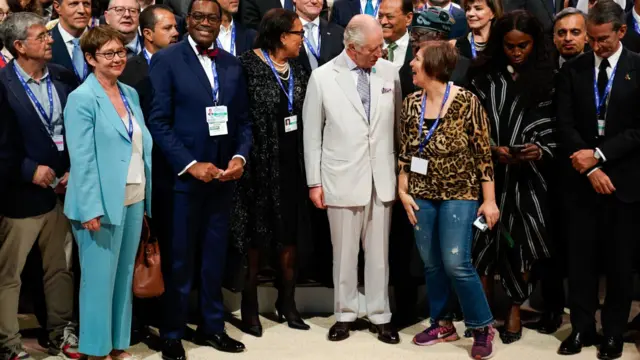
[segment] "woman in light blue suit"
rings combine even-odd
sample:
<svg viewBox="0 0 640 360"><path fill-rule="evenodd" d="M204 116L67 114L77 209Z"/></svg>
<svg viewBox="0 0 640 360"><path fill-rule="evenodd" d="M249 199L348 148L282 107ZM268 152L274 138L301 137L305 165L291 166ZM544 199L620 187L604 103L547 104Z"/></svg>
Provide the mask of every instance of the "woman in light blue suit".
<svg viewBox="0 0 640 360"><path fill-rule="evenodd" d="M151 161L152 139L146 127L135 90L116 81L127 63L123 37L115 30L106 26L100 26L89 30L81 39L81 48L94 72L69 97L64 113L66 139L71 161L71 167L64 211L72 223L72 229L79 247L81 270L80 305L80 352L94 359L126 360L132 357L126 351L130 344L132 301L132 277L135 257L139 242L144 213L151 214Z"/></svg>

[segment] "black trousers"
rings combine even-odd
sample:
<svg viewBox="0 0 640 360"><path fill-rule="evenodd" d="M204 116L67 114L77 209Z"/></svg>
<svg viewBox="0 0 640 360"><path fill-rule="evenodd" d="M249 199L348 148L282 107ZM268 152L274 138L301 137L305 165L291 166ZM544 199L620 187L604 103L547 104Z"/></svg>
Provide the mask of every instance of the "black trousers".
<svg viewBox="0 0 640 360"><path fill-rule="evenodd" d="M575 331L590 331L595 329L595 315L598 305L598 278L601 268L606 277L606 298L602 313L603 332L605 336L621 336L625 330L629 314L633 292L632 270L638 236L638 221L640 217L640 203L623 203L614 195L599 195L592 189L580 188L580 192L571 197L571 206L568 216L569 233L568 237L569 269L569 304L571 311L571 322Z"/></svg>

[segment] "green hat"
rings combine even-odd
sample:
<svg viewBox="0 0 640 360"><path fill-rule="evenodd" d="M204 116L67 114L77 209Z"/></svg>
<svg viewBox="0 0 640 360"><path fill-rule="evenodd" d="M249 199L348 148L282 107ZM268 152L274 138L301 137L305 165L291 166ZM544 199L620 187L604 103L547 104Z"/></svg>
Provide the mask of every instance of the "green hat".
<svg viewBox="0 0 640 360"><path fill-rule="evenodd" d="M438 32L445 33L449 33L455 21L451 15L445 10L433 7L420 12L414 12L413 20L411 25L413 29L427 29Z"/></svg>

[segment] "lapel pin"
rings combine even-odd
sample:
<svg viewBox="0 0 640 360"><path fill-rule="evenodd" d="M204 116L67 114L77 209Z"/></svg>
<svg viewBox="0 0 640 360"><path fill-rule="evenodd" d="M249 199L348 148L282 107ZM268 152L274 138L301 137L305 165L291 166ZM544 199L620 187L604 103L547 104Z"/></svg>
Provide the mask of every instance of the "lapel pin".
<svg viewBox="0 0 640 360"><path fill-rule="evenodd" d="M328 35L331 35L331 33L329 32L325 33Z"/></svg>
<svg viewBox="0 0 640 360"><path fill-rule="evenodd" d="M375 66L373 69L372 67L372 73L375 74L376 72Z"/></svg>
<svg viewBox="0 0 640 360"><path fill-rule="evenodd" d="M631 80L630 75L628 74L625 75L625 80Z"/></svg>

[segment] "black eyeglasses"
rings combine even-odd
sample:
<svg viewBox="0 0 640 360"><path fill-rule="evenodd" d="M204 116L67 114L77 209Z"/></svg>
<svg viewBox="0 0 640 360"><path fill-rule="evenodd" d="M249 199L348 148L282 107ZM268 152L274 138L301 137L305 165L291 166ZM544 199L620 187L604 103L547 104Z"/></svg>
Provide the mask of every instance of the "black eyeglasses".
<svg viewBox="0 0 640 360"><path fill-rule="evenodd" d="M125 58L127 53L125 49L121 49L117 51L108 51L100 53L97 53L94 55L99 56L97 55L102 56L107 60L112 60L115 56L116 55L120 58Z"/></svg>
<svg viewBox="0 0 640 360"><path fill-rule="evenodd" d="M221 20L219 16L215 14L206 14L198 12L194 12L189 14L189 15L194 21L199 23L204 21L205 17L207 19L209 23L214 24L218 24Z"/></svg>
<svg viewBox="0 0 640 360"><path fill-rule="evenodd" d="M304 31L286 31L286 33L291 34L297 35L301 37L304 37Z"/></svg>
<svg viewBox="0 0 640 360"><path fill-rule="evenodd" d="M138 8L117 7L113 7L108 9L109 12L109 10L113 10L117 16L121 17L125 15L126 11L130 11L129 12L131 16L135 16L139 15L140 11Z"/></svg>

